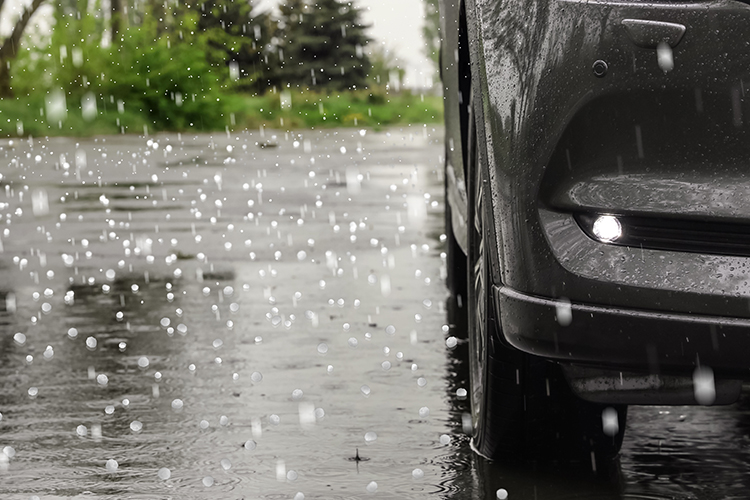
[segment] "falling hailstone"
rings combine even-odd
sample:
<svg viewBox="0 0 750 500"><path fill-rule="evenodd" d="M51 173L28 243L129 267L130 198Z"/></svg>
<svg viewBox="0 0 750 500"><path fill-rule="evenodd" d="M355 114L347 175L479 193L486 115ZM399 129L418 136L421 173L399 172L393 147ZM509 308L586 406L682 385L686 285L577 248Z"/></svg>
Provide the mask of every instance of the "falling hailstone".
<svg viewBox="0 0 750 500"><path fill-rule="evenodd" d="M180 399L174 399L171 404L173 410L181 410L183 407L183 401Z"/></svg>
<svg viewBox="0 0 750 500"><path fill-rule="evenodd" d="M694 394L696 401L697 402L702 405L710 405L714 403L716 397L716 393L713 370L709 367L704 366L696 368L693 374Z"/></svg>
<svg viewBox="0 0 750 500"><path fill-rule="evenodd" d="M365 434L364 438L366 443L370 443L374 442L377 438L377 434L374 432L370 431Z"/></svg>
<svg viewBox="0 0 750 500"><path fill-rule="evenodd" d="M301 492L297 492L294 497L294 500L303 500L305 499L305 495Z"/></svg>
<svg viewBox="0 0 750 500"><path fill-rule="evenodd" d="M412 471L412 477L415 479L421 479L424 477L424 473L422 469L418 468L417 468Z"/></svg>
<svg viewBox="0 0 750 500"><path fill-rule="evenodd" d="M667 42L661 41L657 46L657 62L659 67L665 74L674 69L674 61L672 48L670 46Z"/></svg>
<svg viewBox="0 0 750 500"><path fill-rule="evenodd" d="M422 418L424 418L428 417L430 412L428 407L424 406L426 407L421 407L419 410L419 416Z"/></svg>
<svg viewBox="0 0 750 500"><path fill-rule="evenodd" d="M211 487L214 483L214 478L210 476L207 476L203 478L202 482L205 487Z"/></svg>
<svg viewBox="0 0 750 500"><path fill-rule="evenodd" d="M366 491L369 493L375 493L377 490L378 486L376 482L375 481L371 481L366 487Z"/></svg>
<svg viewBox="0 0 750 500"><path fill-rule="evenodd" d="M602 411L602 426L604 434L608 436L615 436L619 432L619 428L618 415L616 410L612 407L608 407Z"/></svg>
<svg viewBox="0 0 750 500"><path fill-rule="evenodd" d="M158 477L163 480L169 480L171 476L171 472L169 468L164 467L159 469L158 473Z"/></svg>
<svg viewBox="0 0 750 500"><path fill-rule="evenodd" d="M106 463L106 468L107 472L112 473L116 472L118 470L119 466L118 462L117 461L113 459L109 459Z"/></svg>
<svg viewBox="0 0 750 500"><path fill-rule="evenodd" d="M556 304L556 319L558 323L562 326L569 326L572 322L572 309L570 301L566 299L560 299Z"/></svg>
<svg viewBox="0 0 750 500"><path fill-rule="evenodd" d="M451 437L447 434L442 434L439 440L442 445L446 445L450 444L451 440Z"/></svg>
<svg viewBox="0 0 750 500"><path fill-rule="evenodd" d="M247 450L251 451L256 449L257 445L254 440L247 440L244 444L244 448Z"/></svg>
<svg viewBox="0 0 750 500"><path fill-rule="evenodd" d="M501 488L497 490L496 494L496 498L499 500L505 500L508 498L508 494L507 490Z"/></svg>

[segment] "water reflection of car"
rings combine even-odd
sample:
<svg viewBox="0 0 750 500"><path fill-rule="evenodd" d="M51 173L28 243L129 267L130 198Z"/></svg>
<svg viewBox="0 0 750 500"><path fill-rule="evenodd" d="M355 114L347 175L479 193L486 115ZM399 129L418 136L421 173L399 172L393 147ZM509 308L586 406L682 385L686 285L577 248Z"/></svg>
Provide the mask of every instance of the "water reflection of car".
<svg viewBox="0 0 750 500"><path fill-rule="evenodd" d="M725 404L735 401L750 367L747 349L750 342L750 177L747 166L750 150L749 45L736 42L750 21L748 5L731 0L692 3L555 0L441 0L442 24L441 70L446 104L446 183L449 286L468 314L474 448L486 456L541 456L553 445L596 459L614 456L621 447L627 404Z"/></svg>

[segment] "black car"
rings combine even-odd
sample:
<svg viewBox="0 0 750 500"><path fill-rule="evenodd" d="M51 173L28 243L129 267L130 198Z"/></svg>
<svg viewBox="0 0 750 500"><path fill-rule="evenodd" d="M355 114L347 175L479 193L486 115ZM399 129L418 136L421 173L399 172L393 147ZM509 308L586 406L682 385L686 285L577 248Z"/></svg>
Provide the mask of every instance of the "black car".
<svg viewBox="0 0 750 500"><path fill-rule="evenodd" d="M596 461L616 455L622 442L627 404L729 404L738 398L743 380L750 378L750 95L750 5L736 0L679 1L565 0L441 0L441 70L445 99L446 133L446 226L450 288L468 315L473 445L484 456L540 457L553 443Z"/></svg>

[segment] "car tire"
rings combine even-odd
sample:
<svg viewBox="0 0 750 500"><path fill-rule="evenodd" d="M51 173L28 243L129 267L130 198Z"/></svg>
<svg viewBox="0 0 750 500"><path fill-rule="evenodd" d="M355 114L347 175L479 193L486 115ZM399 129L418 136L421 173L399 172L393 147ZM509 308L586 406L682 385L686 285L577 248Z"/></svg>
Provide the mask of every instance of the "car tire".
<svg viewBox="0 0 750 500"><path fill-rule="evenodd" d="M520 351L506 344L501 332L500 311L495 311L489 268L489 251L495 251L496 245L488 239L488 224L492 222L487 181L477 159L477 133L470 113L467 176L469 183L469 197L467 306L470 364L471 406L473 430L472 446L480 455L495 459L555 460L584 462L599 470L618 454L624 435L627 405L602 405L581 400L572 393L558 364ZM606 434L603 421L606 416L608 424ZM612 425L614 414L618 425Z"/></svg>

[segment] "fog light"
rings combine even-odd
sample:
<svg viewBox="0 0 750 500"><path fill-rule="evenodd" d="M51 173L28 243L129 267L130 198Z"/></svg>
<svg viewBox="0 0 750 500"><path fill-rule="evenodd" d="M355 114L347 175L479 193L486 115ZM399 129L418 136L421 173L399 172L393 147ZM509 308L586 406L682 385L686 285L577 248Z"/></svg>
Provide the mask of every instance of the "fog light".
<svg viewBox="0 0 750 500"><path fill-rule="evenodd" d="M620 223L616 217L609 215L603 215L596 218L593 225L592 231L596 238L603 242L611 242L619 238L622 234L622 228Z"/></svg>

